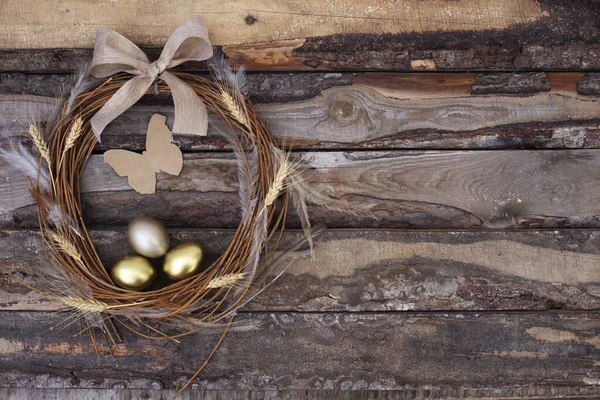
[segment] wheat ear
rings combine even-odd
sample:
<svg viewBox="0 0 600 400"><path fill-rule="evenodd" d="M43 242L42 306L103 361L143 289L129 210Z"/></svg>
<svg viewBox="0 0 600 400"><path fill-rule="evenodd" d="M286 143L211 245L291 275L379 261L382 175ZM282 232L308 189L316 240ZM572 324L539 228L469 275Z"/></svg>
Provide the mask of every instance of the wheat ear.
<svg viewBox="0 0 600 400"><path fill-rule="evenodd" d="M76 246L68 239L60 233L51 232L50 234L52 238L60 250L78 262L83 265L82 257Z"/></svg>
<svg viewBox="0 0 600 400"><path fill-rule="evenodd" d="M225 89L221 87L220 92L223 103L234 118L241 124L248 127L248 120L246 114L242 105Z"/></svg>
<svg viewBox="0 0 600 400"><path fill-rule="evenodd" d="M28 131L35 145L43 159L45 159L48 165L48 169L50 176L51 183L53 188L55 188L54 184L54 180L51 165L51 161L50 152L48 147L43 137L42 133L40 129L37 125L31 124Z"/></svg>
<svg viewBox="0 0 600 400"><path fill-rule="evenodd" d="M225 287L230 287L234 286L245 277L245 273L235 273L231 274L225 275L212 279L207 286L208 289L220 288Z"/></svg>
<svg viewBox="0 0 600 400"><path fill-rule="evenodd" d="M284 158L281 163L276 173L273 181L265 198L265 206L269 206L274 203L278 196L282 193L286 179L290 176L294 169L293 167L287 158Z"/></svg>
<svg viewBox="0 0 600 400"><path fill-rule="evenodd" d="M73 308L86 312L93 313L101 313L109 309L110 307L109 305L103 302L97 300L91 299L87 299L71 297L59 297L62 302L66 305Z"/></svg>
<svg viewBox="0 0 600 400"><path fill-rule="evenodd" d="M29 133L34 143L41 155L47 162L49 166L51 161L49 149L42 135L40 128L33 124L29 126Z"/></svg>
<svg viewBox="0 0 600 400"><path fill-rule="evenodd" d="M63 161L66 154L68 150L72 148L77 140L81 135L83 131L82 129L83 121L81 117L78 117L73 123L70 130L66 140L65 146L62 153L59 168Z"/></svg>

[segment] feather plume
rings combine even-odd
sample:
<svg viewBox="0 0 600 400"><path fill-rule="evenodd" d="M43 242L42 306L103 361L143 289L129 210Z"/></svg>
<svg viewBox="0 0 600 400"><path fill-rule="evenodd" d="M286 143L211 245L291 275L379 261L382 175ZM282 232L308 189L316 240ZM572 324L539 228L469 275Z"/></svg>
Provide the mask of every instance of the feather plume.
<svg viewBox="0 0 600 400"><path fill-rule="evenodd" d="M87 62L74 76L73 85L72 85L70 93L65 110L65 115L69 114L75 106L79 96L87 91L89 87L96 83L99 80L92 75L91 74L91 64Z"/></svg>
<svg viewBox="0 0 600 400"><path fill-rule="evenodd" d="M259 326L258 322L250 319L246 320L242 320L234 322L229 325L228 323L208 322L202 321L196 318L191 318L179 317L171 320L178 325L177 326L188 329L195 332L206 334L216 334L221 333L229 327L229 331L234 332L248 332L257 330ZM227 315L231 317L231 314Z"/></svg>
<svg viewBox="0 0 600 400"><path fill-rule="evenodd" d="M223 103L226 107L233 118L248 129L249 133L252 129L246 105L245 93L247 93L247 81L244 66L239 67L237 71L233 70L221 52L213 56L208 63L215 80L221 84L220 93Z"/></svg>
<svg viewBox="0 0 600 400"><path fill-rule="evenodd" d="M354 204L347 201L333 198L317 190L301 179L293 178L292 187L304 201L304 202L322 206L330 210L347 213L357 217L376 218L376 217L371 210L374 205L369 203L361 204Z"/></svg>
<svg viewBox="0 0 600 400"><path fill-rule="evenodd" d="M0 156L4 158L12 167L23 172L35 186L37 184L41 191L50 191L50 181L47 169L39 164L39 162L29 150L25 149L21 143L11 142L11 149L0 149Z"/></svg>
<svg viewBox="0 0 600 400"><path fill-rule="evenodd" d="M242 283L235 293L237 297L245 292L245 288L247 288L253 280L257 270L259 262L261 250L267 238L268 231L267 226L268 218L268 213L264 212L265 209L263 208L255 223L251 244L251 248L245 265L243 269L243 272L245 276L244 283Z"/></svg>
<svg viewBox="0 0 600 400"><path fill-rule="evenodd" d="M244 67L242 66L238 67L237 71L234 71L222 52L215 54L208 62L209 67L217 80L227 84L230 88L240 92L241 94L247 93L247 80Z"/></svg>
<svg viewBox="0 0 600 400"><path fill-rule="evenodd" d="M232 147L234 155L236 160L239 190L240 205L242 212L242 222L247 221L250 216L252 198L255 194L258 183L258 176L257 172L259 160L258 153L254 147L247 150L244 146L244 142L238 134L239 129L226 130L221 128L215 124L215 127L223 137L225 137Z"/></svg>
<svg viewBox="0 0 600 400"><path fill-rule="evenodd" d="M72 217L62 211L61 207L57 204L52 196L48 192L43 192L36 188L30 188L30 193L40 209L46 210L47 214L47 220L56 227L70 229L83 240L83 237L76 227L76 225Z"/></svg>
<svg viewBox="0 0 600 400"><path fill-rule="evenodd" d="M57 227L66 228L70 229L74 233L82 239L84 238L77 228L74 219L70 215L63 212L61 208L58 204L54 203L48 212L48 220L52 223ZM62 217L64 213L64 218Z"/></svg>
<svg viewBox="0 0 600 400"><path fill-rule="evenodd" d="M292 178L292 184L290 187L290 196L294 207L300 219L301 225L307 241L309 245L311 253L314 258L313 248L314 250L314 244L312 234L311 224L310 219L308 214L308 210L305 198L302 194L296 187L296 183L294 182L294 178Z"/></svg>
<svg viewBox="0 0 600 400"><path fill-rule="evenodd" d="M258 160L258 152L254 149L249 151L249 155L241 151L235 151L238 168L238 176L239 188L240 202L242 213L242 221L247 221L250 216L251 205L253 196L255 195L258 182L258 177L257 170L259 161Z"/></svg>
<svg viewBox="0 0 600 400"><path fill-rule="evenodd" d="M54 200L50 194L46 192L42 192L36 188L30 188L30 193L34 200L41 209L51 210L56 204Z"/></svg>

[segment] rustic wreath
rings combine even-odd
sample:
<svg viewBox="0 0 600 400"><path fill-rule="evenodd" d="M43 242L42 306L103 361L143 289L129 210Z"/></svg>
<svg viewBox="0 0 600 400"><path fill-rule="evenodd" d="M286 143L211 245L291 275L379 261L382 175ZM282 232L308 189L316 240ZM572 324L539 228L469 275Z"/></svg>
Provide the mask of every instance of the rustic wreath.
<svg viewBox="0 0 600 400"><path fill-rule="evenodd" d="M289 189L298 178L297 167L285 152L278 148L266 126L258 117L249 99L243 96L220 75L214 80L183 73L176 73L177 77L189 85L211 110L225 122L226 129L223 133L231 144L237 159L242 219L227 249L214 263L197 274L159 289L148 291L133 291L117 286L101 261L83 220L80 190L82 173L98 140L90 126L90 118L127 80L127 76L117 76L106 79L84 93L77 94L73 102L66 101L55 124L49 131L48 142L43 136L40 127L30 126L30 134L41 156L36 173L30 173L31 192L37 203L41 236L54 267L43 271L47 276L45 288L33 287L45 295L59 300L78 314L89 327L101 327L111 342L118 343L121 339L115 324L120 324L137 334L147 337L174 339L195 332L222 332L220 343L228 329L248 330L253 328L251 321L232 322L235 311L256 296L287 267L284 254L275 255L284 227L290 196ZM180 328L176 334L168 334L145 320L161 323L170 328ZM306 243L305 238L285 250L292 251ZM158 92L170 93L167 84L158 84ZM307 224L308 241L313 234ZM304 205L304 200L296 195L295 200ZM92 340L96 343L94 332L89 329ZM25 156L25 149L14 150ZM280 196L281 200L276 208L276 200ZM269 249L266 243L275 243Z"/></svg>
<svg viewBox="0 0 600 400"><path fill-rule="evenodd" d="M288 254L308 243L312 252L312 237L322 229L310 227L306 203L310 202L355 214L368 214L369 206L354 206L316 191L301 179L302 163L291 158L289 152L280 149L267 127L260 119L245 91L244 70L233 71L223 57L213 57L209 63L212 73L210 78L179 72L164 72L172 63L161 59L149 65L146 57L135 45L113 31L101 29L96 45L92 67L98 53L112 61L123 73L90 74L90 65L81 72L52 122L43 127L32 123L28 132L40 155L37 159L22 145L13 145L11 150L0 151L13 166L22 170L30 181L32 195L37 204L41 236L51 263L39 273L46 278L43 286L30 286L46 296L59 300L85 322L93 344L97 343L93 327L100 327L112 344L121 341L118 326L123 326L141 336L159 339L174 339L197 332L221 333L221 337L206 361L188 383L198 376L229 330L247 330L256 328L250 320L233 321L236 311L259 294L290 265ZM238 173L241 220L228 247L218 259L198 273L158 289L135 291L117 285L100 259L84 222L80 190L82 174L105 125L134 103L144 94L171 93L175 101L175 126L183 98L212 112L225 123L221 133L229 142L235 156ZM177 29L163 50L171 58L179 58L173 65L192 59L206 59L213 55L203 21L195 16ZM305 234L303 238L276 252L281 241L290 202L296 210ZM98 115L114 106L115 97L121 100L121 110L98 126ZM145 70L136 72L137 77L132 79L130 68L121 60L127 60ZM109 53L119 46L133 55L128 58ZM181 53L181 49L198 54L203 58ZM136 81L143 86L131 90L132 81ZM136 91L134 100L123 97Z"/></svg>
<svg viewBox="0 0 600 400"><path fill-rule="evenodd" d="M56 263L65 273L69 288L61 287L54 295L67 305L85 313L104 313L134 318L137 324L145 322L136 319L144 317L160 322L172 324L185 319L192 327L188 333L210 325L213 329L256 293L251 289L269 273L273 255L278 243L268 250L261 269L257 268L259 254L273 235L281 236L288 207L288 189L294 173L294 167L284 152L279 149L264 123L260 121L249 99L243 96L244 104L225 81L212 81L196 75L176 73L178 77L188 84L212 111L225 121L227 131L225 135L235 149L241 182L240 201L243 211L242 219L228 248L211 266L198 274L153 291L140 292L124 289L114 284L108 271L100 259L83 221L80 191L81 175L98 140L90 127L89 119L127 80L126 76L111 77L90 90L77 96L71 110L64 108L57 123L51 130L48 147L37 129L33 126L31 131L34 142L49 167L49 186L37 179L32 190L38 204L40 230L43 241ZM158 84L158 92L170 93L170 88L165 84ZM275 201L282 194L282 204L276 208Z"/></svg>

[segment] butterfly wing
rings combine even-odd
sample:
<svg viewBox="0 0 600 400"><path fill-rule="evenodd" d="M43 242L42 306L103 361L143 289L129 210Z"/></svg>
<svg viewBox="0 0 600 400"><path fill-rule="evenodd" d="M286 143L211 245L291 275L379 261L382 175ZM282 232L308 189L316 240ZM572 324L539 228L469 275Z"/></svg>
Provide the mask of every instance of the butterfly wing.
<svg viewBox="0 0 600 400"><path fill-rule="evenodd" d="M179 175L183 165L183 156L178 146L172 143L173 136L169 128L165 125L166 117L159 114L153 114L147 131L146 144L147 155L152 163L155 172L163 171L172 175Z"/></svg>
<svg viewBox="0 0 600 400"><path fill-rule="evenodd" d="M127 176L129 185L139 193L146 194L155 193L156 179L154 170L150 164L147 155L124 150L109 150L104 153L104 162L109 164L119 176Z"/></svg>

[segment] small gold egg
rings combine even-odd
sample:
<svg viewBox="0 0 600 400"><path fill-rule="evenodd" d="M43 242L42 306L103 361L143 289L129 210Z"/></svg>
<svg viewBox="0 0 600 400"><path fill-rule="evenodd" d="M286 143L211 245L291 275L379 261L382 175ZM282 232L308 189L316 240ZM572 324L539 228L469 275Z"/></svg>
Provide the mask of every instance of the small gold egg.
<svg viewBox="0 0 600 400"><path fill-rule="evenodd" d="M196 243L189 242L183 243L173 248L166 254L163 267L164 272L172 279L178 281L186 278L198 272L202 262L204 252L202 246Z"/></svg>
<svg viewBox="0 0 600 400"><path fill-rule="evenodd" d="M117 262L112 268L111 275L114 281L117 285L127 289L136 290L141 290L147 288L152 282L156 274L156 273L149 260L141 256L134 255L124 257Z"/></svg>
<svg viewBox="0 0 600 400"><path fill-rule="evenodd" d="M131 221L128 226L128 239L131 246L138 254L151 258L156 258L165 254L169 247L169 236L163 224L158 220L148 217L138 217Z"/></svg>

